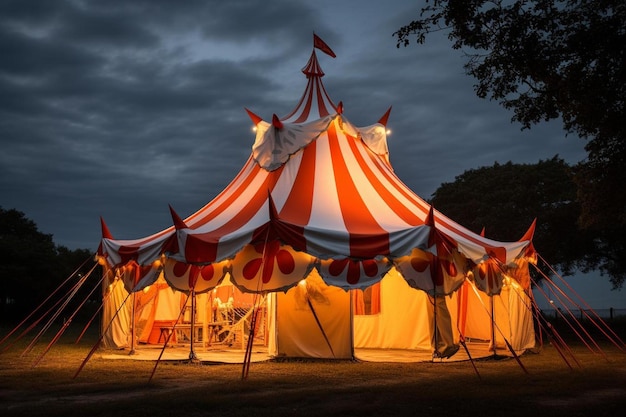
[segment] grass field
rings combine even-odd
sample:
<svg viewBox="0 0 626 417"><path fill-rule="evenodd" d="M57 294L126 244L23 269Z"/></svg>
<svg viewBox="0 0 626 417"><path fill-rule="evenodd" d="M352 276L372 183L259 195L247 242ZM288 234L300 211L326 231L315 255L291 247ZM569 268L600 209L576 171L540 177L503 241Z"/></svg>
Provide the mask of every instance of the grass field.
<svg viewBox="0 0 626 417"><path fill-rule="evenodd" d="M475 362L480 378L470 362L430 363L372 363L348 361L295 361L251 363L248 378L242 381L242 365L205 365L185 363L160 363L153 378L149 381L155 362L102 359L97 352L79 374L74 376L93 343L74 344L74 338L67 337L60 340L36 367L31 366L45 346L43 342L23 357L25 341L0 354L0 416L122 416L126 417L171 415L188 416L395 416L422 415L431 417L472 415L481 416L620 416L626 408L626 353L606 342L599 342L603 353L593 352L579 342L570 345L578 364L572 361L571 370L554 347L547 345L538 354L528 353L520 357L527 374L514 359L489 359Z"/></svg>

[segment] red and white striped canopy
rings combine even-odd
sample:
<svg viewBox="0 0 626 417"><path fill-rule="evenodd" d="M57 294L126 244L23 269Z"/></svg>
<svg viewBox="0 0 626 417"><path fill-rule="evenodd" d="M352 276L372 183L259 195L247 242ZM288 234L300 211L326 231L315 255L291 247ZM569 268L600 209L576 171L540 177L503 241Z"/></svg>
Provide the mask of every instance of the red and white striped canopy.
<svg viewBox="0 0 626 417"><path fill-rule="evenodd" d="M448 293L457 288L470 264L478 265L489 258L504 266L523 256L531 245L532 229L518 242L497 242L471 232L435 210L406 186L395 174L389 162L385 124L389 112L377 123L366 127L354 127L343 114L343 106L332 101L322 83L323 74L314 49L303 71L307 79L306 89L295 109L286 116L267 122L248 110L258 129L250 157L234 180L215 198L195 213L182 221L172 209L173 226L156 234L136 240L114 240L103 222L103 236L98 254L113 269L129 264L141 266L165 264L164 273L171 285L180 290L213 288L227 272L236 284L247 291L270 291L283 290L295 284L316 267L327 283L347 288L364 288L381 279L390 267L397 267L411 285L432 292ZM221 271L211 270L210 278L203 281L202 269L190 269L189 265L201 266L212 265Z"/></svg>

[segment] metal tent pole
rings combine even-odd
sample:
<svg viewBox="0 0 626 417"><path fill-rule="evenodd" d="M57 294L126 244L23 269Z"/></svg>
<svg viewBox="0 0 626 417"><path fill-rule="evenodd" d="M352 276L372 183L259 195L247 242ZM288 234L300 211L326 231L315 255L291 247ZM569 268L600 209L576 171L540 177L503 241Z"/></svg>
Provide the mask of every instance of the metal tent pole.
<svg viewBox="0 0 626 417"><path fill-rule="evenodd" d="M190 346L189 361L197 361L198 358L194 350L194 340L196 312L196 299L195 288L191 288L191 312L190 317L191 321L190 328Z"/></svg>

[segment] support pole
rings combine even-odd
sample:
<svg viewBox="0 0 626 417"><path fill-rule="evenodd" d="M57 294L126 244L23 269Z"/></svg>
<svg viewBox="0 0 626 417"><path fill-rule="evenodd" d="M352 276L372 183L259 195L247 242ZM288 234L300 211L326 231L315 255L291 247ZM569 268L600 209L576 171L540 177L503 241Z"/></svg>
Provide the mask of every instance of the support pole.
<svg viewBox="0 0 626 417"><path fill-rule="evenodd" d="M496 335L495 330L495 306L493 294L491 294L490 297L490 307L491 313L490 311L491 319L491 337L492 341L493 357L497 357Z"/></svg>
<svg viewBox="0 0 626 417"><path fill-rule="evenodd" d="M133 355L137 352L135 350L136 334L136 319L135 315L136 311L136 292L133 292L132 295L131 321L131 343L130 348L129 355Z"/></svg>
<svg viewBox="0 0 626 417"><path fill-rule="evenodd" d="M191 311L190 318L191 322L190 327L190 347L189 360L192 362L198 361L198 358L194 350L194 344L195 340L194 340L196 313L196 297L195 288L191 288Z"/></svg>
<svg viewBox="0 0 626 417"><path fill-rule="evenodd" d="M439 355L438 348L438 337L437 316L437 299L436 288L435 288L433 296L433 301L432 306L433 304L434 320L433 332L434 338L433 336L434 344L434 349L433 356L432 360L434 361L434 358Z"/></svg>

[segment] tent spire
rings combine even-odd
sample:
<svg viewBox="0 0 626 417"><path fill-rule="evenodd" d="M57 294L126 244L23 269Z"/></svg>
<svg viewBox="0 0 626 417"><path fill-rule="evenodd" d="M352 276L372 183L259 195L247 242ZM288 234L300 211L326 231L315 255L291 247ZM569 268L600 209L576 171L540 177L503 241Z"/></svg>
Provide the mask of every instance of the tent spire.
<svg viewBox="0 0 626 417"><path fill-rule="evenodd" d="M290 113L285 116L280 118L282 122L291 123L302 123L331 115L337 111L337 107L327 93L321 79L325 75L318 61L316 49L318 49L333 57L335 56L330 48L314 34L314 47L308 62L302 70L307 79L307 86L298 104Z"/></svg>
<svg viewBox="0 0 626 417"><path fill-rule="evenodd" d="M536 227L536 223L537 219L535 218L532 223L531 225L522 238L519 239L519 241L531 241L533 238L534 232Z"/></svg>
<svg viewBox="0 0 626 417"><path fill-rule="evenodd" d="M102 235L103 240L104 239L113 239L113 237L106 224L103 218L101 216L100 218Z"/></svg>
<svg viewBox="0 0 626 417"><path fill-rule="evenodd" d="M246 108L244 108L254 124L257 125L263 120L262 118Z"/></svg>
<svg viewBox="0 0 626 417"><path fill-rule="evenodd" d="M522 237L519 241L526 241L530 242L525 252L525 255L531 257L535 257L536 255L536 251L534 247L534 245L532 241L534 234L537 219L535 218L526 233Z"/></svg>
<svg viewBox="0 0 626 417"><path fill-rule="evenodd" d="M188 228L186 224L174 210L172 206L170 204L169 207L173 222L176 229L177 230Z"/></svg>
<svg viewBox="0 0 626 417"><path fill-rule="evenodd" d="M272 125L277 129L281 129L283 128L283 124L280 120L276 114L273 114L272 119Z"/></svg>
<svg viewBox="0 0 626 417"><path fill-rule="evenodd" d="M380 118L378 122L386 127L390 114L392 107L393 106L390 106L383 116Z"/></svg>

